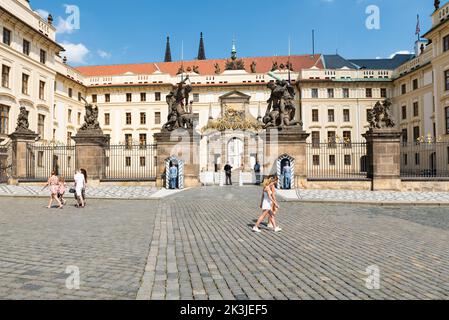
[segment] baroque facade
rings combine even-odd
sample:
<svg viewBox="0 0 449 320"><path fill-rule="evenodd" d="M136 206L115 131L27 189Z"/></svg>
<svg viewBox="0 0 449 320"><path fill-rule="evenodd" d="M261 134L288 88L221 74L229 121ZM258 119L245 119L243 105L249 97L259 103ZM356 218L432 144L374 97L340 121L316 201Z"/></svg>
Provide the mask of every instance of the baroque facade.
<svg viewBox="0 0 449 320"><path fill-rule="evenodd" d="M63 47L56 42L56 35L51 16L46 21L33 11L28 0L11 0L0 4L0 64L2 70L0 92L0 143L6 144L9 136L14 130L20 107L24 106L29 113L30 129L38 133L41 141L69 144L84 121L84 99L99 106L99 120L104 133L110 136L112 145L128 142L152 144L154 134L159 133L168 116L166 98L173 85L188 77L191 85L195 128L201 136L200 168L209 171L217 163L231 162L237 166L243 165L239 159L247 157L243 163L250 168L258 157L258 150L243 155L247 143L258 145L257 139L229 135L230 145L227 159L218 159L210 153L211 138L202 131L214 120L221 118L228 108L242 108L254 119L259 120L264 117L270 92L266 85L273 79L268 73L277 78L291 81L296 91L295 101L296 119L301 119L307 132L311 133L309 142L327 142L331 140L360 141L369 127L367 113L380 100L393 99L393 110L406 142L420 139L449 140L449 27L448 22L449 4L437 8L432 16L432 29L424 35L425 41L416 43L416 54L397 55L390 59L346 59L338 55L315 54L274 57L237 58L237 52L234 45L229 59L205 59L204 40L202 35L198 60L187 61L161 62L128 65L71 67L64 57ZM167 40L167 50L171 49Z"/></svg>

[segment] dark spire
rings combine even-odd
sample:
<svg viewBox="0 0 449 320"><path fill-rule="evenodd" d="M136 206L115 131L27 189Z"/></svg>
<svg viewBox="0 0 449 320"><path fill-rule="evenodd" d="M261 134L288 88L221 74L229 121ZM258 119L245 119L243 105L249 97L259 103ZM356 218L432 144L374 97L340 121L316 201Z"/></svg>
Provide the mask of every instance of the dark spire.
<svg viewBox="0 0 449 320"><path fill-rule="evenodd" d="M200 42L198 54L197 60L206 60L205 48L204 46L203 33L201 32L200 38Z"/></svg>
<svg viewBox="0 0 449 320"><path fill-rule="evenodd" d="M170 45L170 39L171 38L167 37L167 42L166 46L165 57L164 62L172 62L171 50Z"/></svg>

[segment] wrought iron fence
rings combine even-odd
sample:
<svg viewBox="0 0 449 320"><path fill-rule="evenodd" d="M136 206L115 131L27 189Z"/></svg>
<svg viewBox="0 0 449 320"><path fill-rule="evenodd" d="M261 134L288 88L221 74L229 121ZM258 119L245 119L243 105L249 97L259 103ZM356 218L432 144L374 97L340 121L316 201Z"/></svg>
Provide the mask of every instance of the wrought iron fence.
<svg viewBox="0 0 449 320"><path fill-rule="evenodd" d="M75 169L75 148L74 146L46 144L31 143L27 145L27 153L26 158L27 162L26 175L26 180L31 181L46 181L51 175L53 170L59 177L63 177L68 180L73 179Z"/></svg>
<svg viewBox="0 0 449 320"><path fill-rule="evenodd" d="M123 145L111 145L106 149L105 162L105 175L103 180L108 181L151 181L156 180L156 145L138 144L125 144Z"/></svg>
<svg viewBox="0 0 449 320"><path fill-rule="evenodd" d="M4 146L0 147L0 183L6 183L8 180L8 172L11 168L11 164L9 162L9 147L2 147Z"/></svg>
<svg viewBox="0 0 449 320"><path fill-rule="evenodd" d="M365 142L338 142L316 143L307 144L307 165L308 179L331 180L340 180L367 179L367 148Z"/></svg>
<svg viewBox="0 0 449 320"><path fill-rule="evenodd" d="M449 142L415 142L413 143L403 143L401 146L401 177L407 179L407 178L430 179L449 178Z"/></svg>

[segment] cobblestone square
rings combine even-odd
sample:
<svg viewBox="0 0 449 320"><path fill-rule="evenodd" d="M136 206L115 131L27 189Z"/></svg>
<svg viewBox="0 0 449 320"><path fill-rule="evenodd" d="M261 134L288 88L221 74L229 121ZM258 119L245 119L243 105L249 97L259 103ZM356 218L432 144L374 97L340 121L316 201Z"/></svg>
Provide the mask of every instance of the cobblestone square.
<svg viewBox="0 0 449 320"><path fill-rule="evenodd" d="M209 187L184 191L161 200L90 200L86 209L77 209L69 205L63 210L45 210L46 199L36 198L0 198L0 299L233 299L449 299L449 219L446 207L409 207L405 206L383 207L358 205L282 202L279 222L284 231L280 233L273 233L264 228L261 234L252 233L251 228L259 213L260 189L254 187L230 188ZM66 289L66 279L71 275L64 272L68 266L77 266L80 272L80 290ZM376 265L380 272L380 290L371 290L366 287L367 268Z"/></svg>

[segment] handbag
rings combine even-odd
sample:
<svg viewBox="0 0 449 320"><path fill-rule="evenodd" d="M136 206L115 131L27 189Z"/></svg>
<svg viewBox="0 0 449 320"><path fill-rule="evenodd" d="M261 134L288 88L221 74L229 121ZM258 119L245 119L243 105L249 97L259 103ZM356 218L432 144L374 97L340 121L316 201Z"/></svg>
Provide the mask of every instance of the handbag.
<svg viewBox="0 0 449 320"><path fill-rule="evenodd" d="M76 193L76 190L74 188L70 188L69 193L74 194Z"/></svg>

